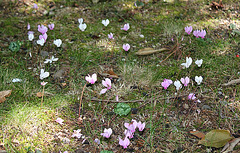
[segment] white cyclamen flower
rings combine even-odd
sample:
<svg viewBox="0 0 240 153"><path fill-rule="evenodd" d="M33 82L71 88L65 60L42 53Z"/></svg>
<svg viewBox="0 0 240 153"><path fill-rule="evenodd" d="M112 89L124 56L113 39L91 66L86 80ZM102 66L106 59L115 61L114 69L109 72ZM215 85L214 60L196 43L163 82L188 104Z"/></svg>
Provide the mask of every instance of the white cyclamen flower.
<svg viewBox="0 0 240 153"><path fill-rule="evenodd" d="M79 24L82 24L83 22L83 18L79 18L78 20Z"/></svg>
<svg viewBox="0 0 240 153"><path fill-rule="evenodd" d="M199 76L195 76L195 81L196 81L198 85L200 85L203 79L202 76L197 77Z"/></svg>
<svg viewBox="0 0 240 153"><path fill-rule="evenodd" d="M56 39L56 41L55 39L53 43L58 47L60 47L62 43L62 40L60 39Z"/></svg>
<svg viewBox="0 0 240 153"><path fill-rule="evenodd" d="M53 61L57 61L58 59L59 58L54 58L54 56L52 56L51 59L47 59L43 62L46 63L52 63Z"/></svg>
<svg viewBox="0 0 240 153"><path fill-rule="evenodd" d="M82 22L79 26L79 27L81 31L85 31L85 30L87 27L88 26L84 23L83 25Z"/></svg>
<svg viewBox="0 0 240 153"><path fill-rule="evenodd" d="M30 42L31 41L35 38L34 37L33 33L29 33L31 34L28 34L28 38Z"/></svg>
<svg viewBox="0 0 240 153"><path fill-rule="evenodd" d="M179 80L175 80L177 81L174 81L174 86L175 86L177 91L182 88L182 85Z"/></svg>
<svg viewBox="0 0 240 153"><path fill-rule="evenodd" d="M197 63L198 67L201 67L203 60L201 58L200 60L196 60L195 63L196 65Z"/></svg>
<svg viewBox="0 0 240 153"><path fill-rule="evenodd" d="M184 63L180 64L184 67L182 68L188 68L192 63L192 58L190 57L186 57L186 63Z"/></svg>
<svg viewBox="0 0 240 153"><path fill-rule="evenodd" d="M105 26L107 26L109 24L109 20L107 18L106 20L102 20L102 24Z"/></svg>
<svg viewBox="0 0 240 153"><path fill-rule="evenodd" d="M44 45L45 41L43 38L39 40L37 40L37 44L41 45L42 47Z"/></svg>
<svg viewBox="0 0 240 153"><path fill-rule="evenodd" d="M44 69L41 69L40 74L40 79L43 80L43 79L48 77L49 76L49 72L44 72Z"/></svg>

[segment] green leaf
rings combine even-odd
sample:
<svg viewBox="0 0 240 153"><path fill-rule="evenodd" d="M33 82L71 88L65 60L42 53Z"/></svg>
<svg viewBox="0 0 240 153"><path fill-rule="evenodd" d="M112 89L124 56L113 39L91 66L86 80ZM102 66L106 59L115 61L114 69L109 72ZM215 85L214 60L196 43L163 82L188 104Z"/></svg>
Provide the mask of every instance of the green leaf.
<svg viewBox="0 0 240 153"><path fill-rule="evenodd" d="M144 6L144 3L140 1L136 1L135 4L138 8L139 7Z"/></svg>
<svg viewBox="0 0 240 153"><path fill-rule="evenodd" d="M14 52L18 52L20 49L21 43L17 42L11 42L9 46L9 49Z"/></svg>
<svg viewBox="0 0 240 153"><path fill-rule="evenodd" d="M218 148L222 147L228 142L234 138L234 136L233 138L228 130L222 130L216 129L214 130L213 130L207 133L204 138L203 138L199 141L199 145L200 144L207 146Z"/></svg>
<svg viewBox="0 0 240 153"><path fill-rule="evenodd" d="M119 116L126 115L131 111L131 107L127 104L123 103L118 103L115 109L114 110L115 113L121 115Z"/></svg>
<svg viewBox="0 0 240 153"><path fill-rule="evenodd" d="M114 153L112 151L104 150L99 153Z"/></svg>

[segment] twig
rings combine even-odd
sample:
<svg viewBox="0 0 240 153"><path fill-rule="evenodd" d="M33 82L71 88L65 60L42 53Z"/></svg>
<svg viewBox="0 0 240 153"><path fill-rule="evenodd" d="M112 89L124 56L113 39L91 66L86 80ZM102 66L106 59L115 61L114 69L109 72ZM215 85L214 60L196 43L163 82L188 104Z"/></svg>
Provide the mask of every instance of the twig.
<svg viewBox="0 0 240 153"><path fill-rule="evenodd" d="M224 86L230 86L231 85L240 83L240 79L234 79L236 80L232 80L229 82L221 85Z"/></svg>

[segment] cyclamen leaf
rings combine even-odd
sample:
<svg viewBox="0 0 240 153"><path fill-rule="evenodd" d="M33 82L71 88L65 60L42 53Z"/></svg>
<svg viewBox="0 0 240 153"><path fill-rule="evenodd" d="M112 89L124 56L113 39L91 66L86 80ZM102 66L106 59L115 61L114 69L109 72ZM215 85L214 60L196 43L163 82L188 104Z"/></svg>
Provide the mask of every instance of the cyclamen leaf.
<svg viewBox="0 0 240 153"><path fill-rule="evenodd" d="M115 109L114 110L115 113L121 115L119 116L126 115L131 111L131 107L127 104L123 103L118 103Z"/></svg>
<svg viewBox="0 0 240 153"><path fill-rule="evenodd" d="M21 43L17 42L11 42L9 46L9 49L14 52L18 52L20 49Z"/></svg>
<svg viewBox="0 0 240 153"><path fill-rule="evenodd" d="M207 146L218 148L222 147L228 142L234 138L234 136L233 138L228 130L222 130L216 129L214 130L213 130L207 133L204 138L203 138L199 141L199 145L200 144Z"/></svg>

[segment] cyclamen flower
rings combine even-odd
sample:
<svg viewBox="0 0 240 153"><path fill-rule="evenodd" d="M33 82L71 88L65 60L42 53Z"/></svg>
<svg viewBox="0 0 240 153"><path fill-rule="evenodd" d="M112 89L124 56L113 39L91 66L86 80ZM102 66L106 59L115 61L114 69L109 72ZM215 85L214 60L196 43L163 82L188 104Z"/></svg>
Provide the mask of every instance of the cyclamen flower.
<svg viewBox="0 0 240 153"><path fill-rule="evenodd" d="M33 6L34 9L38 9L38 6L35 2Z"/></svg>
<svg viewBox="0 0 240 153"><path fill-rule="evenodd" d="M130 131L132 130L127 129L126 128L124 132L125 136L125 137L132 138L133 138L134 133L132 132Z"/></svg>
<svg viewBox="0 0 240 153"><path fill-rule="evenodd" d="M33 33L29 33L28 36L29 41L31 41L35 38L34 37Z"/></svg>
<svg viewBox="0 0 240 153"><path fill-rule="evenodd" d="M43 82L45 81L41 82L41 85L44 86L49 82Z"/></svg>
<svg viewBox="0 0 240 153"><path fill-rule="evenodd" d="M198 34L199 37L204 38L206 34L206 31L205 30L201 30Z"/></svg>
<svg viewBox="0 0 240 153"><path fill-rule="evenodd" d="M37 40L37 44L41 45L42 47L44 45L45 41L43 38L39 40Z"/></svg>
<svg viewBox="0 0 240 153"><path fill-rule="evenodd" d="M136 120L132 120L131 123L124 123L124 126L133 133L134 133L136 128L138 124Z"/></svg>
<svg viewBox="0 0 240 153"><path fill-rule="evenodd" d="M109 34L108 35L109 40L110 39L114 39L113 34L111 33Z"/></svg>
<svg viewBox="0 0 240 153"><path fill-rule="evenodd" d="M92 84L94 84L97 80L97 74L93 74L91 77L88 73L88 76L85 77L86 81Z"/></svg>
<svg viewBox="0 0 240 153"><path fill-rule="evenodd" d="M182 85L179 80L175 80L177 81L174 81L174 86L175 86L177 91L182 88Z"/></svg>
<svg viewBox="0 0 240 153"><path fill-rule="evenodd" d="M52 23L53 24L49 24L48 26L50 30L53 30L55 25Z"/></svg>
<svg viewBox="0 0 240 153"><path fill-rule="evenodd" d="M186 57L186 63L184 63L180 64L184 67L182 68L188 68L192 63L192 58L190 57Z"/></svg>
<svg viewBox="0 0 240 153"><path fill-rule="evenodd" d="M55 39L53 43L58 47L60 47L62 43L62 40L60 39L56 39L56 41Z"/></svg>
<svg viewBox="0 0 240 153"><path fill-rule="evenodd" d="M123 44L123 48L126 52L127 51L130 49L130 45L128 44Z"/></svg>
<svg viewBox="0 0 240 153"><path fill-rule="evenodd" d="M163 89L167 89L172 83L172 80L168 79L164 79L164 81L160 84L165 88Z"/></svg>
<svg viewBox="0 0 240 153"><path fill-rule="evenodd" d="M100 94L102 94L107 93L105 92L111 88L111 80L108 78L106 78L105 81L103 79L102 82L103 86L108 87L106 88L101 90Z"/></svg>
<svg viewBox="0 0 240 153"><path fill-rule="evenodd" d="M195 81L196 81L198 85L200 85L203 79L202 76L197 77L199 76L195 76Z"/></svg>
<svg viewBox="0 0 240 153"><path fill-rule="evenodd" d="M100 144L100 140L97 138L95 138L94 142L98 144L99 145Z"/></svg>
<svg viewBox="0 0 240 153"><path fill-rule="evenodd" d="M102 24L105 26L107 26L109 24L109 20L107 18L106 20L102 20Z"/></svg>
<svg viewBox="0 0 240 153"><path fill-rule="evenodd" d="M54 56L52 56L51 59L47 59L43 62L46 64L47 63L52 63L53 61L57 61L58 59L59 58L54 58Z"/></svg>
<svg viewBox="0 0 240 153"><path fill-rule="evenodd" d="M82 31L86 31L84 30L88 27L87 26L84 22L82 25L82 22L79 26L79 29Z"/></svg>
<svg viewBox="0 0 240 153"><path fill-rule="evenodd" d="M200 60L196 60L195 63L196 65L197 63L198 67L201 67L203 60L201 58Z"/></svg>
<svg viewBox="0 0 240 153"><path fill-rule="evenodd" d="M45 34L48 30L46 26L42 25L38 25L38 31L43 34Z"/></svg>
<svg viewBox="0 0 240 153"><path fill-rule="evenodd" d="M102 136L108 138L110 137L112 133L112 129L111 128L107 129L105 127L104 132L105 133L101 133Z"/></svg>
<svg viewBox="0 0 240 153"><path fill-rule="evenodd" d="M49 76L49 72L44 72L44 69L41 69L40 72L40 79L43 80L43 79L48 77Z"/></svg>
<svg viewBox="0 0 240 153"><path fill-rule="evenodd" d="M45 43L47 38L48 37L46 33L42 34L44 35L39 35L39 39L42 40L40 39L44 39Z"/></svg>
<svg viewBox="0 0 240 153"><path fill-rule="evenodd" d="M78 20L79 24L82 24L83 22L83 18L79 18Z"/></svg>
<svg viewBox="0 0 240 153"><path fill-rule="evenodd" d="M182 85L183 83L185 87L186 86L187 86L190 81L190 78L188 77L184 77L186 78L181 78Z"/></svg>
<svg viewBox="0 0 240 153"><path fill-rule="evenodd" d="M188 27L189 26L185 27L185 31L188 35L189 34L192 32L192 26Z"/></svg>
<svg viewBox="0 0 240 153"><path fill-rule="evenodd" d="M121 27L121 30L128 31L130 27L128 22L127 25L126 23L122 29Z"/></svg>
<svg viewBox="0 0 240 153"><path fill-rule="evenodd" d="M145 123L141 123L141 122L140 120L137 124L138 129L140 130L138 131L143 131L145 127Z"/></svg>
<svg viewBox="0 0 240 153"><path fill-rule="evenodd" d="M122 147L123 146L124 149L127 148L130 143L130 141L126 136L124 140L123 141L120 137L119 139L119 143Z"/></svg>
<svg viewBox="0 0 240 153"><path fill-rule="evenodd" d="M191 100L195 100L196 98L195 94L194 93L190 93L188 96L188 99Z"/></svg>
<svg viewBox="0 0 240 153"><path fill-rule="evenodd" d="M30 30L30 24L28 22L27 29L28 30Z"/></svg>
<svg viewBox="0 0 240 153"><path fill-rule="evenodd" d="M70 137L75 137L79 139L80 137L81 139L82 134L80 133L81 131L81 129L77 129L79 130L74 130L73 135Z"/></svg>
<svg viewBox="0 0 240 153"><path fill-rule="evenodd" d="M55 121L60 124L64 124L61 122L65 121L63 119L59 118L58 117Z"/></svg>

